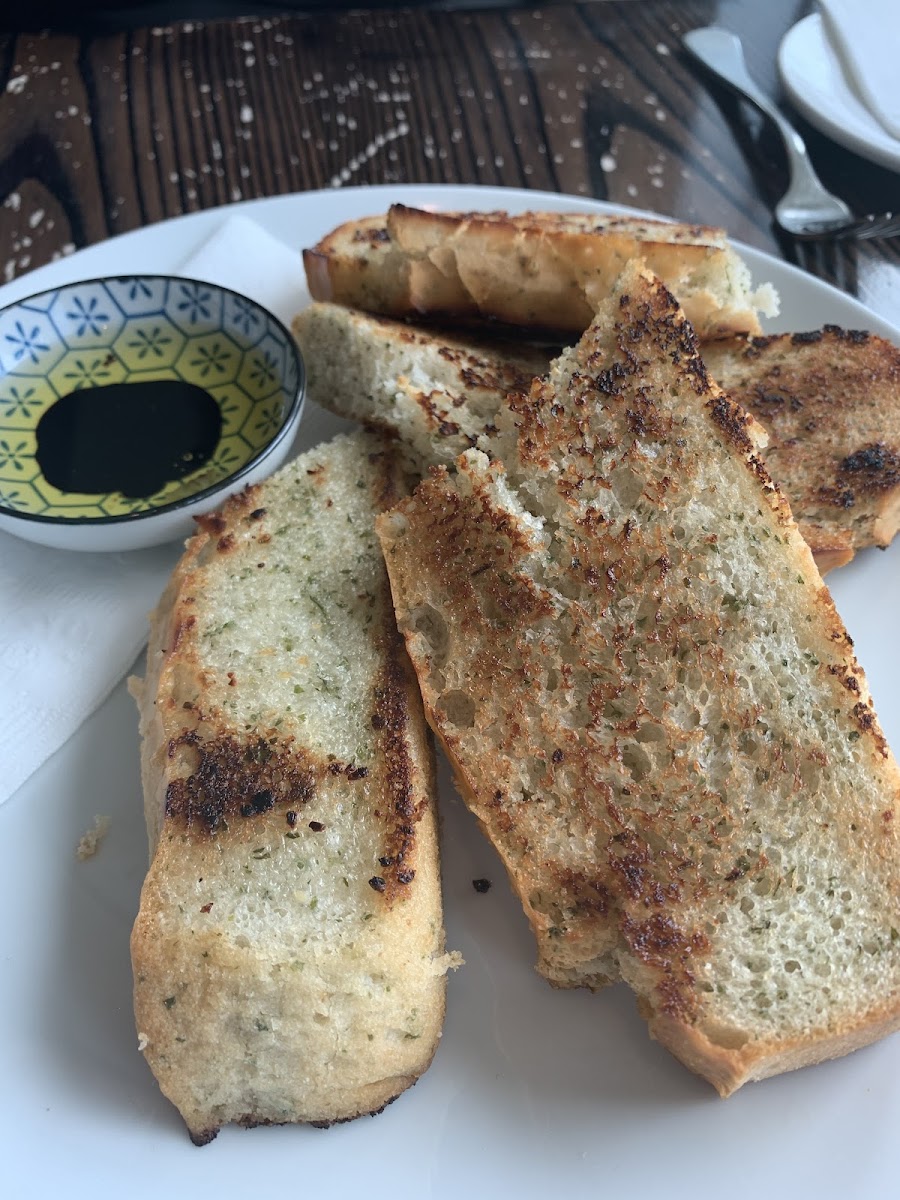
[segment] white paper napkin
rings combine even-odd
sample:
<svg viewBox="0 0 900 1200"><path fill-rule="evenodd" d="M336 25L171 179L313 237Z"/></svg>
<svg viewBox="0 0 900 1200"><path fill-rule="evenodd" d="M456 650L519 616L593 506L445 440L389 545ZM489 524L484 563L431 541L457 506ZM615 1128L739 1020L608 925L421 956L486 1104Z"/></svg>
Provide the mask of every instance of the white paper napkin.
<svg viewBox="0 0 900 1200"><path fill-rule="evenodd" d="M45 760L66 742L132 666L146 639L148 614L155 605L181 550L177 545L119 554L89 554L45 549L0 532L0 804L7 800ZM287 323L302 304L305 283L298 251L279 242L246 217L233 215L173 273L227 286L253 298Z"/></svg>
<svg viewBox="0 0 900 1200"><path fill-rule="evenodd" d="M226 219L218 230L187 259L175 273L228 287L260 303L287 325L296 314L305 299L305 279L300 251L277 240L253 221L241 215L235 215Z"/></svg>
<svg viewBox="0 0 900 1200"><path fill-rule="evenodd" d="M900 89L897 78L900 55L900 7L897 0L819 0L826 34L842 62L855 91L872 115L891 137L900 139Z"/></svg>

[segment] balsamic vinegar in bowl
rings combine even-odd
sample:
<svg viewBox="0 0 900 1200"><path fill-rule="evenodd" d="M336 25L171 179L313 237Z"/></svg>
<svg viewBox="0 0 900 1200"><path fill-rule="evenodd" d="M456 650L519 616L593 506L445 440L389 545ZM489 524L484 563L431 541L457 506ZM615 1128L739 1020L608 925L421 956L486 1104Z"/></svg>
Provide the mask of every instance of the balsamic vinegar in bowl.
<svg viewBox="0 0 900 1200"><path fill-rule="evenodd" d="M288 455L303 406L305 377L301 355L290 333L273 315L246 297L208 283L166 276L136 276L96 280L55 289L19 302L0 312L0 528L47 545L70 549L126 549L174 540L190 533L194 515L215 509L228 494L272 472Z"/></svg>

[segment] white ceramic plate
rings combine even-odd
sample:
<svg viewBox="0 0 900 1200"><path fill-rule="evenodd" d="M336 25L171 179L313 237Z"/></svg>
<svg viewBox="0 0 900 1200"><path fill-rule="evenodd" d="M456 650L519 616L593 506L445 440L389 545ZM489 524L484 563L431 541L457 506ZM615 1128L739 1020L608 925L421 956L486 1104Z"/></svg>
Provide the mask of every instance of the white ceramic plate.
<svg viewBox="0 0 900 1200"><path fill-rule="evenodd" d="M621 986L602 993L554 992L535 975L533 941L492 852L442 774L443 864L448 945L463 952L467 965L451 978L444 1038L431 1071L382 1115L323 1131L299 1127L225 1130L205 1149L193 1148L177 1113L162 1097L138 1050L132 1015L128 940L146 864L135 711L122 684L97 714L0 811L0 1193L9 1198L91 1196L91 1200L269 1196L462 1198L481 1197L703 1197L878 1197L895 1194L900 1170L900 1038L895 1037L841 1060L749 1086L726 1102L649 1040L629 992ZM461 208L598 208L568 197L472 188L396 187L287 196L241 206L294 252L346 218L384 210L391 201ZM896 637L900 547L882 554L870 551L833 577L833 591L868 673L886 732L900 746L900 643ZM0 302L73 278L173 267L222 221L222 211L189 216L96 246L0 290ZM783 296L782 328L805 329L829 321L900 336L852 300L780 262L745 248L755 278L773 280ZM96 858L77 863L73 847L98 812L112 816L111 832ZM322 414L307 413L301 445L327 435L338 423ZM495 883L487 894L476 894L470 881L485 876Z"/></svg>
<svg viewBox="0 0 900 1200"><path fill-rule="evenodd" d="M778 63L782 81L794 105L821 132L862 157L893 170L900 170L900 141L891 136L870 112L853 88L827 35L820 14L812 14L794 25L785 36L779 49ZM885 30L885 37L896 37L897 29Z"/></svg>

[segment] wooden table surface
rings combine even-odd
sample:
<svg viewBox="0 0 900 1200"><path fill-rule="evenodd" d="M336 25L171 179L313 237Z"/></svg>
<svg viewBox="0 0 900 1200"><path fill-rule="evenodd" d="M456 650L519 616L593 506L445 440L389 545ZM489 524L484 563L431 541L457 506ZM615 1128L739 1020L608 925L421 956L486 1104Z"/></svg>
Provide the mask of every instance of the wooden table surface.
<svg viewBox="0 0 900 1200"><path fill-rule="evenodd" d="M785 162L773 130L716 86L709 87L679 48L685 30L716 21L743 36L750 68L768 93L781 99L774 54L785 31L812 7L806 0L634 0L591 3L460 11L410 10L192 22L108 34L0 34L0 283L88 244L164 218L242 199L310 189L394 182L475 183L544 189L594 197L725 227L735 237L788 259L859 297L885 318L900 322L900 240L800 246L774 234L771 208L785 186ZM900 208L900 176L867 163L817 134L788 108L807 139L821 176L859 212Z"/></svg>

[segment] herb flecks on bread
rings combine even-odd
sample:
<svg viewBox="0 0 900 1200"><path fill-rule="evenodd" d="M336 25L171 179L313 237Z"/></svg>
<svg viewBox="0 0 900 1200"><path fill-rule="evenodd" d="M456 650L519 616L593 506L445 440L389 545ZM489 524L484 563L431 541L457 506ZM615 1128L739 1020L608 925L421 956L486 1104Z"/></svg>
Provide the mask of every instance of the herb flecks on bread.
<svg viewBox="0 0 900 1200"><path fill-rule="evenodd" d="M359 432L305 453L275 477L233 499L192 538L155 617L145 682L137 686L142 712L142 766L152 858L132 939L136 1019L143 1051L166 1095L179 1107L195 1142L208 1141L224 1123L334 1122L378 1110L416 1080L434 1055L443 1017L446 970L453 960L444 953L434 802L433 755L415 682L396 629L373 523L376 510L400 498L399 477L382 440Z"/></svg>
<svg viewBox="0 0 900 1200"><path fill-rule="evenodd" d="M474 449L460 458L455 475L441 467L378 523L398 616L422 688L427 714L454 766L462 794L497 848L537 936L539 970L557 986L597 986L623 978L635 990L652 1034L726 1095L745 1082L839 1054L878 1038L900 1025L900 872L897 855L898 771L872 712L866 681L806 545L758 456L761 432L754 421L711 381L683 315L667 290L632 264L582 340L514 404L519 444L501 466Z"/></svg>
<svg viewBox="0 0 900 1200"><path fill-rule="evenodd" d="M900 350L877 336L830 326L816 332L760 337L738 335L702 342L701 353L711 375L764 426L769 440L761 451L767 469L789 500L794 516L823 573L846 562L863 546L889 544L900 526ZM531 378L548 370L552 351L523 341L488 339L393 320L319 301L296 316L292 329L308 361L308 397L340 415L374 425L396 436L409 469L423 476L431 465L450 465L465 449L476 448L501 459L505 450L498 436L507 426L506 394L529 391Z"/></svg>
<svg viewBox="0 0 900 1200"><path fill-rule="evenodd" d="M466 448L491 446L508 393L528 391L534 378L549 369L551 350L519 341L489 339L406 323L329 303L315 302L293 318L292 330L306 361L308 398L341 416L375 426L397 438L397 448L411 474L423 476L433 464L451 464Z"/></svg>

